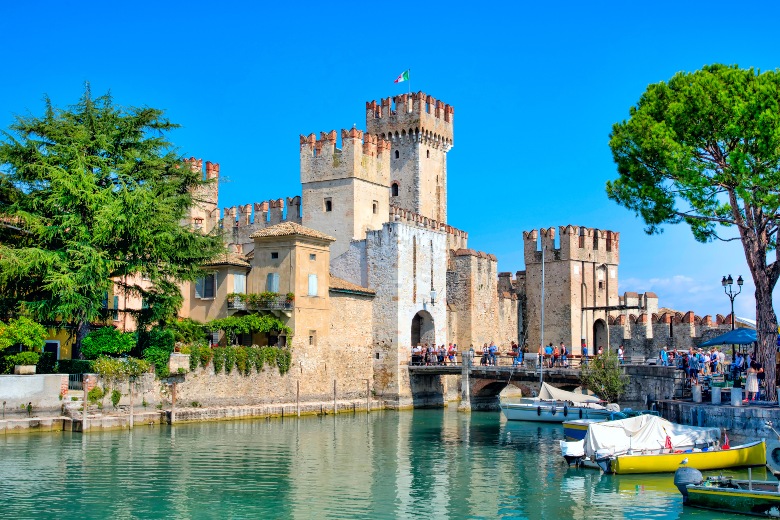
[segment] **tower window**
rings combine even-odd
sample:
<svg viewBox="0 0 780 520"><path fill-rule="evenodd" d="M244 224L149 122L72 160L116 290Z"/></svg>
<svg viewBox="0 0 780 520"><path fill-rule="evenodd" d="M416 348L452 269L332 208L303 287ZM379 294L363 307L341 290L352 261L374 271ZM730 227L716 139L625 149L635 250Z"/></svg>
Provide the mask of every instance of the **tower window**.
<svg viewBox="0 0 780 520"><path fill-rule="evenodd" d="M324 201L324 211L327 212L331 212L332 210L332 199L330 198L326 198Z"/></svg>
<svg viewBox="0 0 780 520"><path fill-rule="evenodd" d="M373 214L377 214L378 210L378 201L374 200L376 201L373 201L372 206Z"/></svg>
<svg viewBox="0 0 780 520"><path fill-rule="evenodd" d="M427 150L426 153L426 158L430 158L430 150Z"/></svg>
<svg viewBox="0 0 780 520"><path fill-rule="evenodd" d="M395 157L397 160L400 156L400 154L398 150L396 150L395 153Z"/></svg>
<svg viewBox="0 0 780 520"><path fill-rule="evenodd" d="M277 252L272 252L270 253L271 259L278 259L279 257L279 253Z"/></svg>
<svg viewBox="0 0 780 520"><path fill-rule="evenodd" d="M391 187L391 195L395 197L397 197L399 194L399 184L397 183L393 183Z"/></svg>

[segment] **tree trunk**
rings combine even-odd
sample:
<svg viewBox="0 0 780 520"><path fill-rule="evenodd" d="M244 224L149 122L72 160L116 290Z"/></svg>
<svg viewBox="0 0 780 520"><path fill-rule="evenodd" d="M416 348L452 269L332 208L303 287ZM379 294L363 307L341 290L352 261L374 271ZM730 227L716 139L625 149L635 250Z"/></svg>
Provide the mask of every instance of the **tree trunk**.
<svg viewBox="0 0 780 520"><path fill-rule="evenodd" d="M776 366L777 340L778 336L777 323L777 318L773 308L771 288L757 288L755 296L756 304L757 333L758 347L758 359L764 368L766 389L766 400L777 401Z"/></svg>
<svg viewBox="0 0 780 520"><path fill-rule="evenodd" d="M91 326L89 322L80 322L76 324L76 330L74 347L71 355L72 359L80 359L82 341L89 334Z"/></svg>

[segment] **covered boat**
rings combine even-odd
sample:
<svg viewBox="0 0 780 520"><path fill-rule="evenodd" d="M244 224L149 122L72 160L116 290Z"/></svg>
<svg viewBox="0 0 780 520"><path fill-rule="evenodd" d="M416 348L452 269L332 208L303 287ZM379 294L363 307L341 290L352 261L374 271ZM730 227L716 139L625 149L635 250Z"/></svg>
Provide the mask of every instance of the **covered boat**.
<svg viewBox="0 0 780 520"><path fill-rule="evenodd" d="M766 461L766 448L763 441L724 449L719 449L718 442L720 435L720 428L695 427L676 424L654 415L642 415L622 420L591 424L584 440L585 456L594 461L607 473L623 474L673 472L684 462L701 469L716 469L764 465Z"/></svg>
<svg viewBox="0 0 780 520"><path fill-rule="evenodd" d="M620 408L617 404L606 404L596 396L562 390L543 382L538 397L532 398L522 398L517 402L500 402L501 409L508 420L547 422L556 422L561 423L565 420L577 418L611 418L614 412L619 412Z"/></svg>
<svg viewBox="0 0 780 520"><path fill-rule="evenodd" d="M735 513L776 518L780 517L780 481L740 480L729 477L720 476L704 478L698 470L692 467L681 467L675 473L674 482L683 496L683 504L699 508Z"/></svg>

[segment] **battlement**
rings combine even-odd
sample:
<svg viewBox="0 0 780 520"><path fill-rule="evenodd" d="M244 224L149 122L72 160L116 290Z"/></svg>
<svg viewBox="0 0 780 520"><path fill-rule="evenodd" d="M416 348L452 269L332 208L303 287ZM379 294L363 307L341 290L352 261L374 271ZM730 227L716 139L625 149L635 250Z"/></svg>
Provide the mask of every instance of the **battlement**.
<svg viewBox="0 0 780 520"><path fill-rule="evenodd" d="M418 142L422 142L443 147L447 150L453 146L453 131L454 111L453 107L422 92L403 94L374 101L366 102L366 127L368 132L392 141L403 138L414 139Z"/></svg>
<svg viewBox="0 0 780 520"><path fill-rule="evenodd" d="M337 131L321 132L318 139L315 133L300 137L301 182L306 183L354 177L362 179L389 187L390 169L390 142L375 135L366 134L361 130L354 128L340 130L341 148L337 146Z"/></svg>
<svg viewBox="0 0 780 520"><path fill-rule="evenodd" d="M206 165L205 179L217 179L219 176L220 167L219 163L213 163L207 160ZM196 159L195 157L191 157L188 159L184 158L182 162L189 163L190 167L193 172L198 172L203 173L203 159Z"/></svg>
<svg viewBox="0 0 780 520"><path fill-rule="evenodd" d="M447 233L447 245L449 250L468 250L467 245L468 233L447 224L404 209L397 206L391 205L389 217L390 222L402 222L416 226L435 230Z"/></svg>
<svg viewBox="0 0 780 520"><path fill-rule="evenodd" d="M269 226L288 221L297 223L301 223L301 196L296 196L271 200L224 208L220 226L225 230L235 230L241 228L250 228L251 232ZM285 214L285 201L287 210Z"/></svg>
<svg viewBox="0 0 780 520"><path fill-rule="evenodd" d="M556 229L553 227L523 232L525 264L541 262L541 248L545 248L551 259L566 261L580 261L601 263L617 265L619 261L619 233L611 231L579 226L568 225L559 227L560 235L559 244L556 248Z"/></svg>

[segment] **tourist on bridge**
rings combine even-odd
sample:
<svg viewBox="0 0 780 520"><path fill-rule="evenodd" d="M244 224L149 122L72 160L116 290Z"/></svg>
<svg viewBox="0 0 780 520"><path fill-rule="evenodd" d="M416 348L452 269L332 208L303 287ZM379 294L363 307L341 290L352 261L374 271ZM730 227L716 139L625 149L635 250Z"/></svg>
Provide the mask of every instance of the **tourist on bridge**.
<svg viewBox="0 0 780 520"><path fill-rule="evenodd" d="M545 346L544 351L544 357L545 363L548 368L552 367L553 356L553 352L552 343L548 344L550 345Z"/></svg>
<svg viewBox="0 0 780 520"><path fill-rule="evenodd" d="M482 350L481 355L480 365L485 366L489 364L489 353L488 344L484 342Z"/></svg>
<svg viewBox="0 0 780 520"><path fill-rule="evenodd" d="M566 347L563 342L561 342L560 346L561 366L567 369L568 365L567 359L568 357L568 351Z"/></svg>
<svg viewBox="0 0 780 520"><path fill-rule="evenodd" d="M489 364L493 366L497 366L497 353L498 349L496 345L495 344L492 340L489 349Z"/></svg>
<svg viewBox="0 0 780 520"><path fill-rule="evenodd" d="M513 366L523 365L523 353L522 349L518 348L516 348L515 352L514 353Z"/></svg>
<svg viewBox="0 0 780 520"><path fill-rule="evenodd" d="M449 364L452 365L456 364L456 359L457 346L456 344L450 343L448 348L448 352L447 356L449 361Z"/></svg>
<svg viewBox="0 0 780 520"><path fill-rule="evenodd" d="M582 363L586 368L588 365L588 348L585 342L583 342L581 346Z"/></svg>
<svg viewBox="0 0 780 520"><path fill-rule="evenodd" d="M669 366L669 362L667 348L665 345L660 351L659 354L660 364L663 366Z"/></svg>

